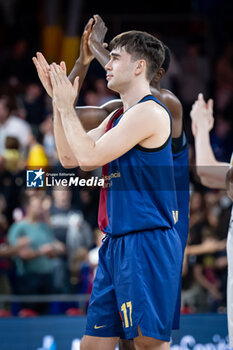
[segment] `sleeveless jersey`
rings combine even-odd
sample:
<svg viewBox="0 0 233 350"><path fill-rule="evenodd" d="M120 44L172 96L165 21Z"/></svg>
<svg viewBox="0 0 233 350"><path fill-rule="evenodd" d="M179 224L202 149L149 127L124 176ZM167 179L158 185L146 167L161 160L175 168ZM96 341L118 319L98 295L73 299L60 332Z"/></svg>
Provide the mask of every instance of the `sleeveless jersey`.
<svg viewBox="0 0 233 350"><path fill-rule="evenodd" d="M170 228L174 226L178 220L178 213L171 144L172 139L171 136L172 125L171 127L170 134L166 142L160 147L153 149L144 148L139 145L137 145L117 159L112 161L103 167L103 176L106 181L105 188L101 189L98 220L100 229L104 232L110 235L117 236L140 231L152 230L158 228ZM122 116L122 108L113 115L108 124L106 131L117 125ZM151 100L165 108L169 115L171 124L172 120L170 113L164 105L152 95L147 95L139 103Z"/></svg>

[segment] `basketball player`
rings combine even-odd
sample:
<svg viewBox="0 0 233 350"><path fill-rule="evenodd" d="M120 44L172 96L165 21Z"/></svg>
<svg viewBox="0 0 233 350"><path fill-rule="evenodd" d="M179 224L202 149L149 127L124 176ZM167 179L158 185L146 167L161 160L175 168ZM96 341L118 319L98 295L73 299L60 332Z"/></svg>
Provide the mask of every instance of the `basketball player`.
<svg viewBox="0 0 233 350"><path fill-rule="evenodd" d="M193 105L191 112L192 125L192 129L195 141L195 148L197 172L200 177L202 184L211 188L226 189L229 197L233 200L233 153L230 164L217 161L213 152L210 141L209 133L212 128L214 123L213 112L213 100L209 100L206 104L202 94L199 94L197 101ZM227 305L228 327L230 347L233 348L233 210L232 210L228 234L227 241L228 276L227 287Z"/></svg>
<svg viewBox="0 0 233 350"><path fill-rule="evenodd" d="M179 190L177 194L178 200L180 218L183 218L179 222L180 227L178 231L182 239L183 251L187 242L188 224L188 177L188 150L184 133L182 130L182 108L180 102L172 93L167 90L159 88L159 81L169 66L169 52L166 48L166 58L163 64L163 68L159 69L153 80L153 94L161 101L172 111L173 119L173 136L180 136L173 139L173 152L174 164L178 165L176 173L176 184ZM92 117L95 112L97 121L98 122L104 117L107 112L114 109L120 101L113 101L100 108L78 108L78 114L84 125L88 127L88 122L91 115L91 125L96 122ZM102 46L103 38L107 29L103 24L102 20L99 16L95 16L95 24L92 30L93 34L95 31L95 38L101 38L94 49L94 52L101 63L108 60L109 53ZM178 297L177 309L173 327L178 328L179 321L180 297ZM76 63L70 75L73 80L75 76L79 74L78 69L81 66ZM124 349L130 349L134 346L123 340ZM83 57L87 54L87 49L81 56ZM82 51L85 47L85 45L81 46ZM41 61L41 57L39 56L38 60ZM186 183L184 187L184 178Z"/></svg>
<svg viewBox="0 0 233 350"><path fill-rule="evenodd" d="M169 50L165 45L165 58L161 68L156 73L151 82L150 88L152 93L171 113L173 119L172 136L172 147L175 176L175 180L177 191L177 196L179 212L179 219L176 228L181 238L183 253L185 249L187 241L189 222L189 162L188 147L183 126L182 105L176 96L171 92L169 90L160 88L160 81L169 68L170 60L170 54ZM109 59L109 53L103 45L104 39L107 29L101 17L95 14L94 18L95 22L92 29L88 40L91 51L103 67ZM106 108L106 113L114 111L119 100L110 101L110 102L98 109L99 119ZM180 289L174 321L173 329L179 329L180 307L181 282L180 283ZM85 120L89 120L90 116L87 114L91 112L91 108L86 108L83 110L77 107L77 112L81 117L82 123L86 124ZM75 65L69 77L72 81L78 74Z"/></svg>
<svg viewBox="0 0 233 350"><path fill-rule="evenodd" d="M51 67L50 77L53 89L53 101L59 113L64 132L72 153L68 152L64 157L70 161L70 165L80 166L85 169L103 166L103 173L108 178L117 170L121 176L115 181L112 177L112 187L102 188L99 212L99 226L107 235L99 254L99 262L88 311L86 331L80 349L114 349L119 337L134 338L135 349L153 349L169 347L169 342L177 296L182 257L182 249L180 239L175 228L177 217L177 208L171 147L171 116L165 108L156 98L151 96L149 83L164 59L164 48L161 42L145 32L132 31L119 35L113 39L110 46L110 60L106 66L108 87L119 93L124 107L113 113L96 129L86 133L82 127L73 107L78 89L78 79L76 78L73 85L69 82L63 69L54 63Z"/></svg>

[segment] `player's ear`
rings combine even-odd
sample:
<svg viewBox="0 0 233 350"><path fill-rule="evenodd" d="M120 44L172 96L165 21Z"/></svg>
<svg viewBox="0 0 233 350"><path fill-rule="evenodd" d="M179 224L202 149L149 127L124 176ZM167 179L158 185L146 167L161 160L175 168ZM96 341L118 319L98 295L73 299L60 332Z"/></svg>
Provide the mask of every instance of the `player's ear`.
<svg viewBox="0 0 233 350"><path fill-rule="evenodd" d="M157 79L160 80L161 80L165 73L165 70L163 68L159 68L156 74L157 74Z"/></svg>
<svg viewBox="0 0 233 350"><path fill-rule="evenodd" d="M163 68L159 68L154 75L154 76L151 82L151 85L154 86L161 80L165 73L165 70Z"/></svg>
<svg viewBox="0 0 233 350"><path fill-rule="evenodd" d="M136 75L138 75L142 73L146 68L146 61L142 59L143 60L137 60L136 63L136 72L135 70Z"/></svg>

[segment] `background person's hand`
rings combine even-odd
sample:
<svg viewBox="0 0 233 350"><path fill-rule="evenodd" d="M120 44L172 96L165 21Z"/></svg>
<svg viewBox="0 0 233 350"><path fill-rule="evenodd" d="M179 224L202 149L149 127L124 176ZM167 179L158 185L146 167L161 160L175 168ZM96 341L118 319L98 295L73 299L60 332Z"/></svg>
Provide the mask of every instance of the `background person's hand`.
<svg viewBox="0 0 233 350"><path fill-rule="evenodd" d="M192 122L192 131L194 136L197 136L196 135L198 128L203 128L207 129L208 132L212 129L214 124L213 111L213 101L214 100L210 99L206 103L203 97L203 94L199 94L197 99L193 105L190 114Z"/></svg>

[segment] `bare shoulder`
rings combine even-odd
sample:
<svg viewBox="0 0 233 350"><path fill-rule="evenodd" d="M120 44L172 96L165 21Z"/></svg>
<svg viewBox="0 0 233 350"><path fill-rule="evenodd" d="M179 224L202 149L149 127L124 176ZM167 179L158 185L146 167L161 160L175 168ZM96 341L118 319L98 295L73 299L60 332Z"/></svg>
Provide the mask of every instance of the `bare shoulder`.
<svg viewBox="0 0 233 350"><path fill-rule="evenodd" d="M124 122L132 122L135 127L141 127L145 128L146 126L153 129L154 128L158 128L158 125L163 126L169 126L170 124L170 118L168 112L160 105L151 100L141 103L137 104L132 107L127 111L124 114L124 116L121 121Z"/></svg>
<svg viewBox="0 0 233 350"><path fill-rule="evenodd" d="M176 119L182 119L183 110L182 109L182 105L180 101L174 93L173 93L169 90L165 89L161 89L160 91L162 96L163 101L160 101L167 107L171 113L173 118Z"/></svg>
<svg viewBox="0 0 233 350"><path fill-rule="evenodd" d="M159 104L154 102L153 100L149 100L149 101L144 102L137 105L138 109L138 111L143 113L147 118L152 118L152 117L156 119L162 118L166 120L170 120L169 114L168 113L164 107Z"/></svg>

